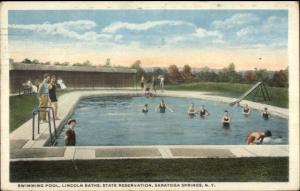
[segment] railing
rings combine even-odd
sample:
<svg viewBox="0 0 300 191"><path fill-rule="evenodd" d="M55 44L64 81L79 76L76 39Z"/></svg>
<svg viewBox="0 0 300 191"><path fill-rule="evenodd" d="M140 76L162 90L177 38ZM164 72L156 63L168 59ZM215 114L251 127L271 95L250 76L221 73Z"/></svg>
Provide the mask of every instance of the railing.
<svg viewBox="0 0 300 191"><path fill-rule="evenodd" d="M37 125L38 134L40 134L40 112L46 112L48 117L48 126L50 137L51 144L53 144L55 141L57 133L56 132L56 127L55 118L54 109L51 107L40 107L37 109L38 108L33 109L32 114L32 140L35 140L35 117L37 113L38 115L38 127ZM50 117L50 111L52 112L52 116L54 129L54 140L53 138Z"/></svg>

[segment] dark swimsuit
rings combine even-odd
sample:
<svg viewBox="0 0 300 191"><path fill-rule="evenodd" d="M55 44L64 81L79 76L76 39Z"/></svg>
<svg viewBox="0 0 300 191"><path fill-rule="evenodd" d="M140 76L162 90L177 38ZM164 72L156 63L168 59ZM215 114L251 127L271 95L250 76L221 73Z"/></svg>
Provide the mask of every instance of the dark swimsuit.
<svg viewBox="0 0 300 191"><path fill-rule="evenodd" d="M249 109L245 109L244 107L244 113L248 113L249 111Z"/></svg>
<svg viewBox="0 0 300 191"><path fill-rule="evenodd" d="M269 114L267 113L263 113L263 118L265 119L269 119Z"/></svg>
<svg viewBox="0 0 300 191"><path fill-rule="evenodd" d="M148 112L148 108L147 110L143 109L142 110L143 113L147 113Z"/></svg>
<svg viewBox="0 0 300 191"><path fill-rule="evenodd" d="M224 121L226 122L223 122L223 126L229 127L228 126L231 124L228 122L229 120L228 116L226 119L224 116Z"/></svg>
<svg viewBox="0 0 300 191"><path fill-rule="evenodd" d="M205 116L206 112L206 110L200 110L200 116Z"/></svg>
<svg viewBox="0 0 300 191"><path fill-rule="evenodd" d="M49 90L49 97L52 103L53 102L57 102L56 91L56 85L54 84L50 84L52 85L52 89Z"/></svg>
<svg viewBox="0 0 300 191"><path fill-rule="evenodd" d="M166 108L165 104L161 105L160 103L159 107L160 113L165 113Z"/></svg>

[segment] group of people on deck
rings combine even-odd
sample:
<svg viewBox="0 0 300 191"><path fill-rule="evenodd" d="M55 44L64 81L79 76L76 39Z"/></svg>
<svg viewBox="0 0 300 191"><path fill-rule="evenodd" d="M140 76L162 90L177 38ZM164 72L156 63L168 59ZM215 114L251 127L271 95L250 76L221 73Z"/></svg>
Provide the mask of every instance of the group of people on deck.
<svg viewBox="0 0 300 191"><path fill-rule="evenodd" d="M141 85L141 89L145 91L145 96L153 96L156 92L158 84L159 82L159 87L163 92L164 88L164 76L162 75L157 76L159 77L152 76L151 82L150 79L147 84L144 76L141 76L140 85Z"/></svg>
<svg viewBox="0 0 300 191"><path fill-rule="evenodd" d="M56 95L56 91L58 86L56 81L56 77L55 75L51 75L47 73L42 77L44 77L42 82L37 84L37 95L39 102L39 108L41 109L45 109L45 107L52 107L54 110L54 114L55 120L59 120L58 113L58 103L57 105L58 100ZM40 121L43 123L49 122L46 119L46 113L45 111L41 111L40 114Z"/></svg>

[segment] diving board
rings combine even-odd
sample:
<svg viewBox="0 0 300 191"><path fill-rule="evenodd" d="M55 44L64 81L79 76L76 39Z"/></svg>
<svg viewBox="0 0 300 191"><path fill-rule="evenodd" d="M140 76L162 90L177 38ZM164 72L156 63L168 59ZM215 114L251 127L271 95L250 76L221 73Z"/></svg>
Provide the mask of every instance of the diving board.
<svg viewBox="0 0 300 191"><path fill-rule="evenodd" d="M255 94L256 96L257 91L258 93L259 87L261 91L265 101L268 99L269 101L270 99L270 98L267 90L263 82L261 81L259 82L258 82L250 89L246 92L239 98L231 103L229 104L232 105L233 105L240 102L241 101L251 93L256 90Z"/></svg>

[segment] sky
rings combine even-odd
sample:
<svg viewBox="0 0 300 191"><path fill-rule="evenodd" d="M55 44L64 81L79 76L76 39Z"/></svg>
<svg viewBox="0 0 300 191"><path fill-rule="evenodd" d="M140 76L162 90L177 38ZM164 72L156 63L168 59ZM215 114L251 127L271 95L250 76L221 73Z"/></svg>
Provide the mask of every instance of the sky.
<svg viewBox="0 0 300 191"><path fill-rule="evenodd" d="M225 67L231 63L235 63L237 71L258 68L263 68L272 70L285 69L288 65L287 53L288 47L288 10L77 10L29 11L11 10L9 14L9 56L16 61L21 61L25 58L54 62L67 62L71 63L89 61L96 65L104 65L108 57L113 65L129 66L137 60L141 60L143 67L166 67L174 63L180 67L187 64L195 68L207 67L219 69Z"/></svg>

